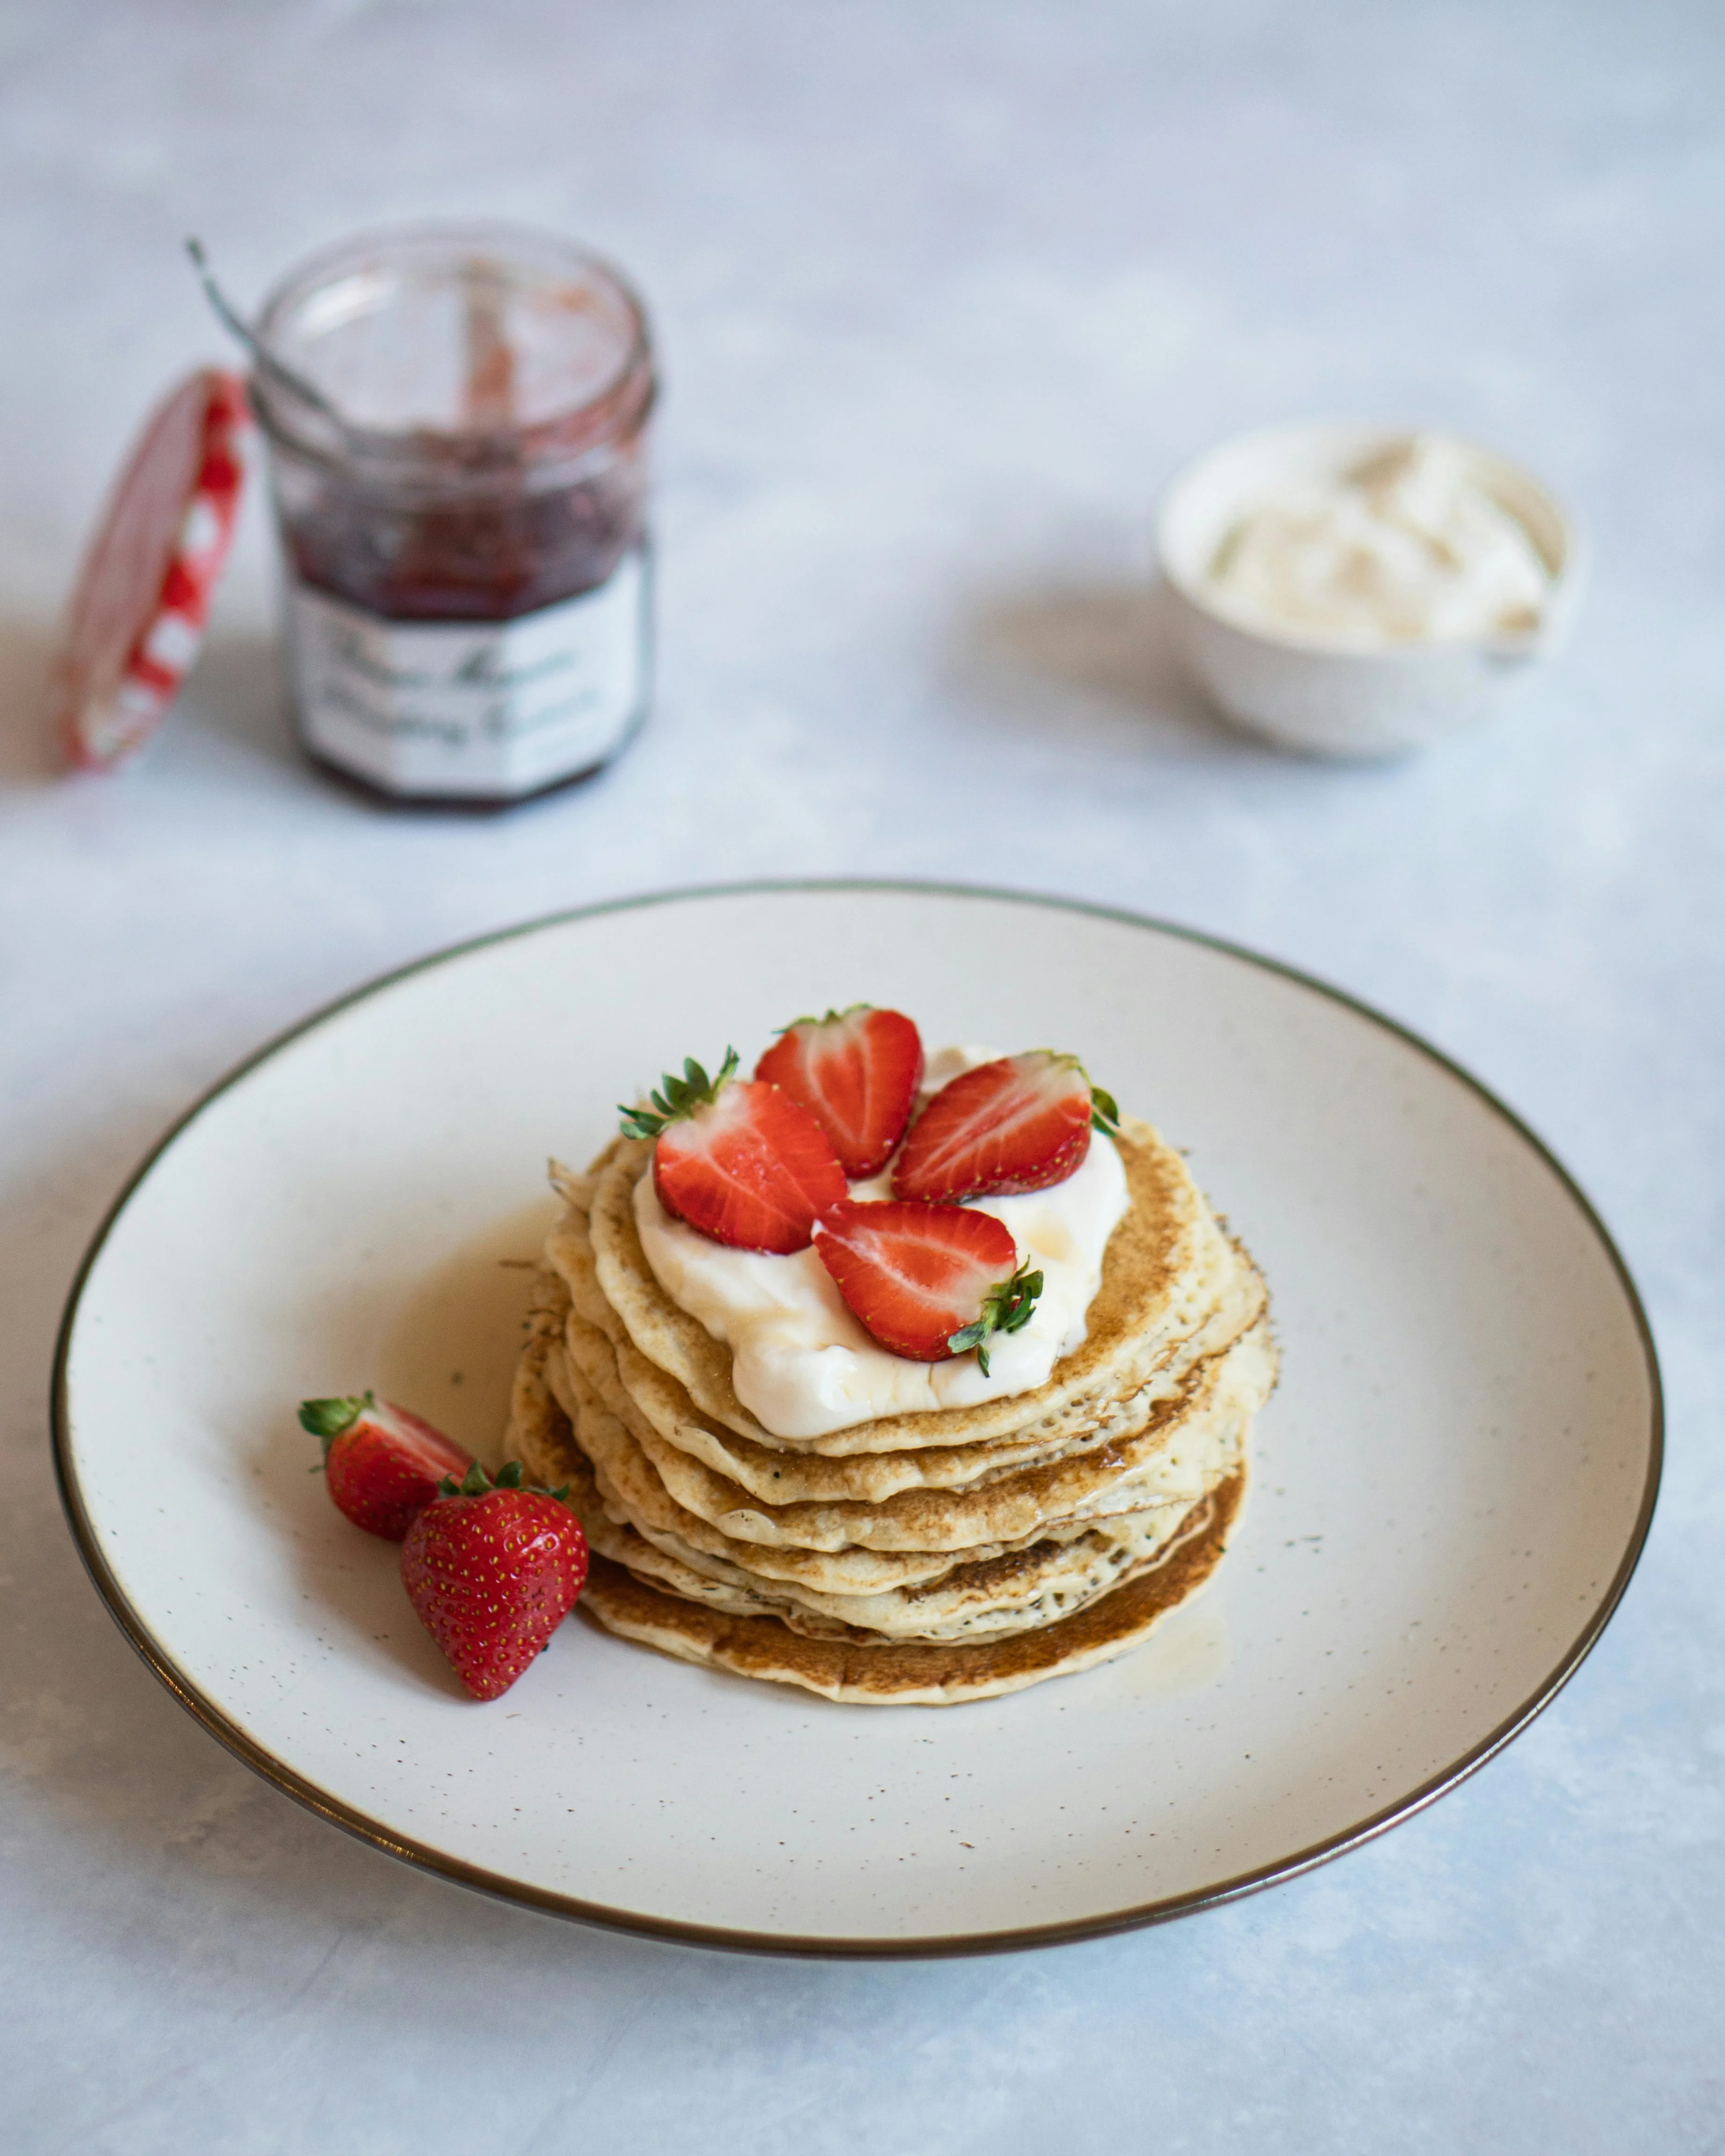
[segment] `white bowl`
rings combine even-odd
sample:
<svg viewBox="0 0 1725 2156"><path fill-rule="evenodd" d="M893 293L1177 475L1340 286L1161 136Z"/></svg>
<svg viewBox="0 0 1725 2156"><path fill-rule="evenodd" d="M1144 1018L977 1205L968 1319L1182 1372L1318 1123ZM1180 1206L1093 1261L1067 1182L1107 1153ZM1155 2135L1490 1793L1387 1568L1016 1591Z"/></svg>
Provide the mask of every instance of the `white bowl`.
<svg viewBox="0 0 1725 2156"><path fill-rule="evenodd" d="M1582 537L1553 495L1527 471L1472 444L1459 444L1481 490L1522 525L1552 576L1552 596L1538 632L1497 639L1437 640L1365 651L1301 632L1249 628L1216 603L1209 575L1223 542L1243 515L1288 485L1339 474L1378 450L1406 440L1414 429L1359 424L1309 423L1253 434L1223 444L1187 468L1168 490L1159 517L1157 550L1184 661L1198 684L1230 718L1284 745L1312 753L1343 757L1385 755L1427 746L1487 718L1568 637L1584 571Z"/></svg>

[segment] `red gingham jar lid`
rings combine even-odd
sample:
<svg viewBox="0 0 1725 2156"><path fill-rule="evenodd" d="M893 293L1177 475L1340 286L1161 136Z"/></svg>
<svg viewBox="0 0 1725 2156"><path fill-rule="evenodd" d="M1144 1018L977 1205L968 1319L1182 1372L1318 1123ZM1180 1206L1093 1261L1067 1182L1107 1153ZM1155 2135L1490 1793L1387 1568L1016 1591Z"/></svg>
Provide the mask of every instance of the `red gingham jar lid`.
<svg viewBox="0 0 1725 2156"><path fill-rule="evenodd" d="M179 384L154 412L127 458L89 544L69 609L65 639L56 673L56 718L69 762L81 769L111 769L141 747L159 725L201 645L213 590L231 547L244 475L243 448L249 419L244 382L237 375L206 368Z"/></svg>

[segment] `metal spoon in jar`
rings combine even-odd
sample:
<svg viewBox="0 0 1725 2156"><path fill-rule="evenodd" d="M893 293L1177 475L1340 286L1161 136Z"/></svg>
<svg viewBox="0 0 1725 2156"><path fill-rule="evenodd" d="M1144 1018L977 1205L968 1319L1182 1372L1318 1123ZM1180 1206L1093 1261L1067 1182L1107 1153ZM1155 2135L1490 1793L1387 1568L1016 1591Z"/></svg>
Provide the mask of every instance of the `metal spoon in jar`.
<svg viewBox="0 0 1725 2156"><path fill-rule="evenodd" d="M230 303L216 282L203 246L197 238L189 236L184 244L217 317L245 348L258 367L295 398L313 408L344 436L353 432L347 420L317 388L273 353Z"/></svg>

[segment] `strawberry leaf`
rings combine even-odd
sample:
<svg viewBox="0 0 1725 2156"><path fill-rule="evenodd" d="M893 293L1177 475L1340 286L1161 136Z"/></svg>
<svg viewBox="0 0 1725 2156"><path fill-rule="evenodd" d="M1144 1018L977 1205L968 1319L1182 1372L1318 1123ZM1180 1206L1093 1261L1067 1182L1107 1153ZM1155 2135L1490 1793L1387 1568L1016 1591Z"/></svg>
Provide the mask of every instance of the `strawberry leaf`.
<svg viewBox="0 0 1725 2156"><path fill-rule="evenodd" d="M1041 1270L1029 1271L1027 1260L1010 1278L991 1287L983 1298L981 1317L948 1337L947 1347L954 1356L975 1350L980 1371L986 1377L991 1374L988 1342L995 1333L1015 1333L1028 1322L1045 1284Z"/></svg>
<svg viewBox="0 0 1725 2156"><path fill-rule="evenodd" d="M521 1463L514 1460L505 1463L492 1477L480 1461L473 1461L459 1483L453 1475L445 1475L437 1486L439 1497L485 1496L494 1490L516 1490L551 1497L556 1502L567 1503L570 1485L565 1484L554 1489L526 1481Z"/></svg>
<svg viewBox="0 0 1725 2156"><path fill-rule="evenodd" d="M649 1094L650 1108L619 1106L622 1134L634 1139L656 1138L670 1122L692 1116L697 1108L713 1102L738 1069L739 1058L734 1047L729 1047L717 1075L710 1080L705 1068L692 1057L685 1059L681 1077L665 1073L660 1086Z"/></svg>
<svg viewBox="0 0 1725 2156"><path fill-rule="evenodd" d="M374 1395L369 1391L362 1395L302 1400L297 1413L301 1427L321 1440L326 1464L333 1441L353 1426L365 1412L375 1405Z"/></svg>
<svg viewBox="0 0 1725 2156"><path fill-rule="evenodd" d="M871 1010L874 1006L860 1002L840 1009L829 1009L822 1017L806 1014L775 1029L775 1038L782 1038L803 1025L820 1025L833 1024L858 1012Z"/></svg>

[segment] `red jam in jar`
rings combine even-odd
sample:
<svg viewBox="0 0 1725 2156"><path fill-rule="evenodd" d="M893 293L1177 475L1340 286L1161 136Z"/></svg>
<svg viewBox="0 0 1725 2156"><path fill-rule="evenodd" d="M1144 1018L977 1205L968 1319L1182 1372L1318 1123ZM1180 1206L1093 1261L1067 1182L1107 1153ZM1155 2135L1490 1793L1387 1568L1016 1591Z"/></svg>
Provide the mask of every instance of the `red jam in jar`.
<svg viewBox="0 0 1725 2156"><path fill-rule="evenodd" d="M650 690L651 572L646 518L648 424L656 384L643 307L616 270L572 244L511 226L418 228L344 244L295 271L266 302L257 333L283 371L259 367L253 398L266 438L287 572L288 644L297 725L308 754L385 794L424 803L503 804L592 774L620 750L645 716Z"/></svg>

